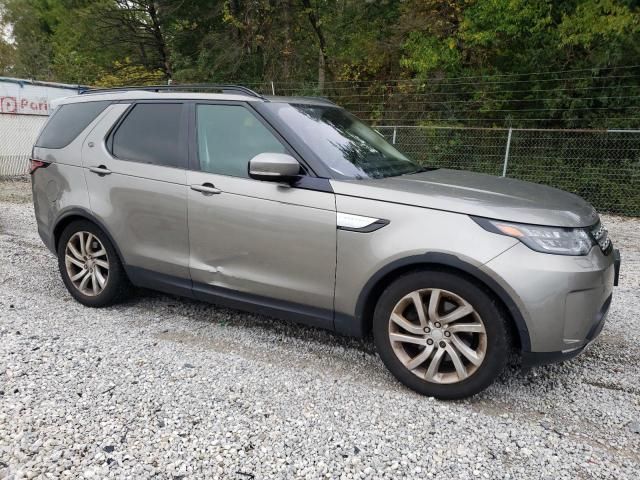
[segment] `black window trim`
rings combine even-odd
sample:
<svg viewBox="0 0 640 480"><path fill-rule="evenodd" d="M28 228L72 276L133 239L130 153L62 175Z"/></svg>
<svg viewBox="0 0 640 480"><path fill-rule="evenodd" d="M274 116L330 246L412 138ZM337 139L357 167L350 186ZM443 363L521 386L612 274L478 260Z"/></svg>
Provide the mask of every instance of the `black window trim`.
<svg viewBox="0 0 640 480"><path fill-rule="evenodd" d="M133 100L127 108L118 119L110 128L105 136L104 140L106 148L112 158L126 162L130 162L158 167L168 168L186 171L189 167L190 162L189 121L189 102L184 100L176 99L161 99L157 100ZM122 158L115 155L113 151L113 145L114 137L118 130L133 110L138 104L179 104L183 106L181 114L179 140L184 148L185 154L181 161L181 165L175 166L156 164L151 164L130 159ZM115 103L125 104L130 102L123 100Z"/></svg>

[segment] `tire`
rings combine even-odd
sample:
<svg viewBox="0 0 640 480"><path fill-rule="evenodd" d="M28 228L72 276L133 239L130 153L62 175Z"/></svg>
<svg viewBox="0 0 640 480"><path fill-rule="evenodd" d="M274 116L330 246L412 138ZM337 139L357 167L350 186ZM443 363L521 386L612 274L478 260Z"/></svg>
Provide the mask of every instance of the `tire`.
<svg viewBox="0 0 640 480"><path fill-rule="evenodd" d="M506 317L492 296L480 286L463 276L441 271L418 271L401 276L389 285L380 296L374 312L373 329L376 348L384 364L397 379L406 386L421 394L445 400L460 399L474 395L488 387L504 369L511 350ZM418 311L416 297L423 306L422 319ZM454 356L460 361L454 362ZM431 309L432 300L435 307Z"/></svg>
<svg viewBox="0 0 640 480"><path fill-rule="evenodd" d="M60 237L57 250L59 267L62 278L67 289L76 300L85 306L97 308L113 305L125 299L131 287L119 257L113 245L106 234L94 224L86 220L78 220L71 223L64 229Z"/></svg>

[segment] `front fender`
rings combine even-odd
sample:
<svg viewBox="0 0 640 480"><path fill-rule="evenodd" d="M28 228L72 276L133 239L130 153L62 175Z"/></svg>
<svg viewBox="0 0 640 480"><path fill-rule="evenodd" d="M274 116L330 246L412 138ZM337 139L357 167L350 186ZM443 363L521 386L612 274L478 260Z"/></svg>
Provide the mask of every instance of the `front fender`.
<svg viewBox="0 0 640 480"><path fill-rule="evenodd" d="M356 304L355 314L350 320L344 315L336 315L335 327L340 333L358 336L364 336L370 330L373 312L378 296L391 281L406 272L417 269L448 270L456 270L482 284L487 288L500 300L511 316L520 341L521 348L527 352L530 348L530 335L523 314L512 298L498 282L478 267L460 259L453 254L431 252L398 259L387 264L375 273L366 283L359 295Z"/></svg>

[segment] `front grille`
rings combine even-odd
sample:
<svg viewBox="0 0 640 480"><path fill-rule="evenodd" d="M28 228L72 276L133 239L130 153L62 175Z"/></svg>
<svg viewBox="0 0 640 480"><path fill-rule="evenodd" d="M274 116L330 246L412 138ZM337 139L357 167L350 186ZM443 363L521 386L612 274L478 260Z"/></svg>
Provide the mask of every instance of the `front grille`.
<svg viewBox="0 0 640 480"><path fill-rule="evenodd" d="M612 243L608 235L608 231L599 220L590 230L590 234L600 247L603 253L608 254L612 249Z"/></svg>

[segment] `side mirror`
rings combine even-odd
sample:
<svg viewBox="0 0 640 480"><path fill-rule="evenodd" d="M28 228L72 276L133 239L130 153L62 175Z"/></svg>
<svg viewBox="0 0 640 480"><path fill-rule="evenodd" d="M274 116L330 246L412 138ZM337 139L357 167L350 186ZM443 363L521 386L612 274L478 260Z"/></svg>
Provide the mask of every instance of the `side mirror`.
<svg viewBox="0 0 640 480"><path fill-rule="evenodd" d="M262 153L253 157L249 163L249 176L254 179L267 181L282 182L289 182L296 178L300 173L300 165L297 160L288 154L276 153Z"/></svg>

